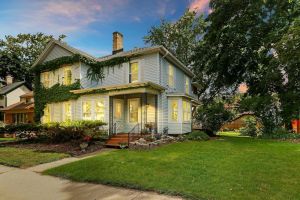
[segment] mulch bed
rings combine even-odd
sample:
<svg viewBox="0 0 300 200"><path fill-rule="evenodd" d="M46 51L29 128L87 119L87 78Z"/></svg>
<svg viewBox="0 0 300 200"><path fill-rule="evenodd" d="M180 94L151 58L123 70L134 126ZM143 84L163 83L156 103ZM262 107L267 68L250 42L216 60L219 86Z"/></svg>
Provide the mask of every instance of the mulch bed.
<svg viewBox="0 0 300 200"><path fill-rule="evenodd" d="M48 152L53 152L70 154L72 156L79 156L84 154L88 154L99 150L103 148L103 145L99 144L90 144L85 151L82 151L78 143L73 142L61 143L57 144L39 143L32 143L26 142L22 141L24 142L19 142L9 143L5 144L6 147L25 148L29 149L33 149L37 151Z"/></svg>

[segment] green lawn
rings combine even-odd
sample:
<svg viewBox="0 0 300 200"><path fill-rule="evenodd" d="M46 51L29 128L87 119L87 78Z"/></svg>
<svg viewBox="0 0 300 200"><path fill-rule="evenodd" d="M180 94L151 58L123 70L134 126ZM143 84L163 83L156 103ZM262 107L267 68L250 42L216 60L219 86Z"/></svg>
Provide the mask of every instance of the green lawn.
<svg viewBox="0 0 300 200"><path fill-rule="evenodd" d="M0 143L3 142L9 141L13 141L17 139L14 138L0 138Z"/></svg>
<svg viewBox="0 0 300 200"><path fill-rule="evenodd" d="M39 164L50 162L64 158L69 156L70 155L60 153L38 152L33 150L21 148L1 147L0 148L0 164L10 166L24 168L32 166Z"/></svg>
<svg viewBox="0 0 300 200"><path fill-rule="evenodd" d="M134 151L122 150L109 152L90 158L48 170L45 174L63 177L78 181L101 183L140 189L145 190L152 190L169 194L175 194L194 199L235 199L239 200L244 199L300 199L300 145L286 142L280 142L254 139L245 137L223 137L219 139L202 142L186 142L167 145L151 151Z"/></svg>

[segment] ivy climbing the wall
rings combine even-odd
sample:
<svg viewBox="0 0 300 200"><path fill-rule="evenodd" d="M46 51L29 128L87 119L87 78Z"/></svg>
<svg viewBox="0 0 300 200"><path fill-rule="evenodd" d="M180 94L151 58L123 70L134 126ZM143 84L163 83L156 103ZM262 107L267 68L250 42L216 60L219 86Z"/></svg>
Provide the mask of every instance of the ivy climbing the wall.
<svg viewBox="0 0 300 200"><path fill-rule="evenodd" d="M60 85L59 83L54 85L50 88L46 88L42 86L40 79L40 75L42 72L51 71L55 70L65 65L71 65L80 62L84 63L89 66L87 73L87 78L92 81L96 81L98 82L104 78L104 74L103 71L104 67L120 66L122 63L129 62L130 58L128 57L116 57L108 60L100 61L90 59L83 56L79 54L73 54L75 55L62 57L49 61L45 62L41 64L37 65L32 69L35 75L34 88L35 110L35 121L38 123L43 115L43 112L46 104L66 101L79 98L80 94L75 94L69 91L80 89L81 87L79 80L74 83L70 85ZM101 93L105 91L103 90L99 91L88 92L90 93Z"/></svg>

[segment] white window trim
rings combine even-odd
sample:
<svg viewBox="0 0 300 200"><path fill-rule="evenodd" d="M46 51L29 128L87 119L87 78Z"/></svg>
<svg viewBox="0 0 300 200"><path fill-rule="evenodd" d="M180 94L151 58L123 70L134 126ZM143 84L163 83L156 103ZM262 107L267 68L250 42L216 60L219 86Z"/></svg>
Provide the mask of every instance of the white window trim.
<svg viewBox="0 0 300 200"><path fill-rule="evenodd" d="M68 103L70 103L70 108L71 106L70 111L70 121L72 121L73 117L72 108L73 110L72 102L68 101L64 101L66 102L63 102L62 107L63 105L63 121L67 121L66 116L65 104Z"/></svg>
<svg viewBox="0 0 300 200"><path fill-rule="evenodd" d="M127 80L128 78L128 83L135 83L140 82L141 78L141 64L140 60L134 60L130 61L130 62L128 66L128 73ZM129 77L131 73L129 72L131 71L130 68L132 63L137 63L138 67L138 80L133 82L130 82L130 78Z"/></svg>
<svg viewBox="0 0 300 200"><path fill-rule="evenodd" d="M190 80L188 76L186 74L185 76L185 80L183 81L185 81L184 85L184 89L186 94L190 94ZM186 82L188 82L187 86L186 83ZM185 87L188 86L188 88ZM186 90L187 89L189 90Z"/></svg>
<svg viewBox="0 0 300 200"><path fill-rule="evenodd" d="M91 100L82 100L81 103L82 108L81 111L81 116L83 120L93 120L93 110L94 110L92 106L93 106L93 104ZM90 119L85 119L84 114L84 106L83 106L85 102L89 102L90 103L91 111L90 113L91 115Z"/></svg>
<svg viewBox="0 0 300 200"><path fill-rule="evenodd" d="M140 98L130 98L132 99L128 99L127 104L128 111L127 114L127 122L131 124L135 124L140 122L140 109L141 105ZM130 122L130 103L128 103L132 100L135 100L133 101L137 100L138 102L138 112L137 110L138 114L138 117L137 122Z"/></svg>
<svg viewBox="0 0 300 200"><path fill-rule="evenodd" d="M168 63L168 71L167 75L168 75L167 79L167 83L169 88L175 88L176 80L176 71L175 66L170 63ZM169 78L170 80L170 68L174 69L173 70L173 85L170 85Z"/></svg>
<svg viewBox="0 0 300 200"><path fill-rule="evenodd" d="M103 113L104 111L104 116L102 121L105 122L106 121L105 116L106 116L106 112L105 99L104 98L100 98L94 101L94 109L91 109L95 111L94 114L94 119L97 120L98 120L97 117L97 112L96 108L97 106L97 102L101 102L102 100L104 108Z"/></svg>
<svg viewBox="0 0 300 200"><path fill-rule="evenodd" d="M182 102L182 120L184 123L188 123L191 122L191 102L187 100L183 99ZM185 112L184 107L184 102L188 103L189 107L189 113L188 111L189 115L189 120L185 120L184 117Z"/></svg>
<svg viewBox="0 0 300 200"><path fill-rule="evenodd" d="M171 123L179 123L183 120L181 120L182 116L181 118L182 112L181 114L180 107L181 107L180 102L183 102L178 98L172 98L168 99L168 122ZM172 117L172 101L177 101L177 120L173 120Z"/></svg>

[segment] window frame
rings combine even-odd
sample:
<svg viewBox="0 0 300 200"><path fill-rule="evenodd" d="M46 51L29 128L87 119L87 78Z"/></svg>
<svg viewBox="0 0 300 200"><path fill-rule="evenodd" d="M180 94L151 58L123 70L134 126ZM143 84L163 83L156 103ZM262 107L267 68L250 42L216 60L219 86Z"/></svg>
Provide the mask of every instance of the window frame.
<svg viewBox="0 0 300 200"><path fill-rule="evenodd" d="M46 105L44 109L43 122L46 123L50 123L51 121L51 110L50 105ZM44 111L49 110L46 112ZM48 113L47 115L45 114Z"/></svg>
<svg viewBox="0 0 300 200"><path fill-rule="evenodd" d="M41 73L41 80L43 87L48 88L50 87L50 73L48 72L45 72Z"/></svg>
<svg viewBox="0 0 300 200"><path fill-rule="evenodd" d="M169 121L172 122L179 122L179 99L170 99L169 102L169 106L170 110L169 115ZM175 109L174 111L173 104L174 103L176 103L176 111ZM178 115L176 115L176 119L173 118L174 114L176 113ZM173 112L175 111L175 113Z"/></svg>
<svg viewBox="0 0 300 200"><path fill-rule="evenodd" d="M71 102L64 102L63 105L63 109L64 113L63 111L64 115L63 114L64 117L64 121L71 121L72 119L72 106ZM70 111L69 112L71 113L67 113L67 107L65 106L69 105L70 107L69 106Z"/></svg>
<svg viewBox="0 0 300 200"><path fill-rule="evenodd" d="M63 68L64 74L63 81L63 85L71 85L72 83L73 76L72 71L72 70L71 66L67 66L69 67L65 67ZM70 74L66 73L69 72L70 72ZM69 79L70 77L70 81Z"/></svg>
<svg viewBox="0 0 300 200"><path fill-rule="evenodd" d="M189 77L185 75L185 93L188 94L190 93L190 82Z"/></svg>
<svg viewBox="0 0 300 200"><path fill-rule="evenodd" d="M139 123L139 113L140 103L140 99L138 98L131 98L133 99L128 99L128 123ZM136 121L131 121L131 111L130 106L132 101L133 102L135 101L137 102L137 106L136 115L137 113L136 117L137 117Z"/></svg>
<svg viewBox="0 0 300 200"><path fill-rule="evenodd" d="M98 120L99 120L104 122L105 120L105 101L103 100L96 100L95 103L95 119ZM102 114L101 113L103 114L103 118L102 119L98 119L98 115ZM103 106L98 107L98 103L99 103L101 102ZM97 107L101 109L103 109L103 111L101 111L97 110Z"/></svg>
<svg viewBox="0 0 300 200"><path fill-rule="evenodd" d="M82 102L82 119L85 120L92 120L92 102L89 100L85 100L83 101ZM84 110L87 108L86 105L89 105L89 113L88 110ZM89 117L86 116L88 113Z"/></svg>
<svg viewBox="0 0 300 200"><path fill-rule="evenodd" d="M128 79L129 77L128 81L129 79L129 83L134 83L139 82L139 63L140 62L137 61L129 63L129 68L128 75L129 73ZM137 65L136 80L132 80L132 65L135 64Z"/></svg>
<svg viewBox="0 0 300 200"><path fill-rule="evenodd" d="M169 64L168 67L168 85L170 88L174 88L175 86L175 67L171 64Z"/></svg>
<svg viewBox="0 0 300 200"><path fill-rule="evenodd" d="M191 122L191 104L190 102L186 100L182 100L182 105L183 103L182 107L182 111L183 115L182 118L183 116L183 122Z"/></svg>

